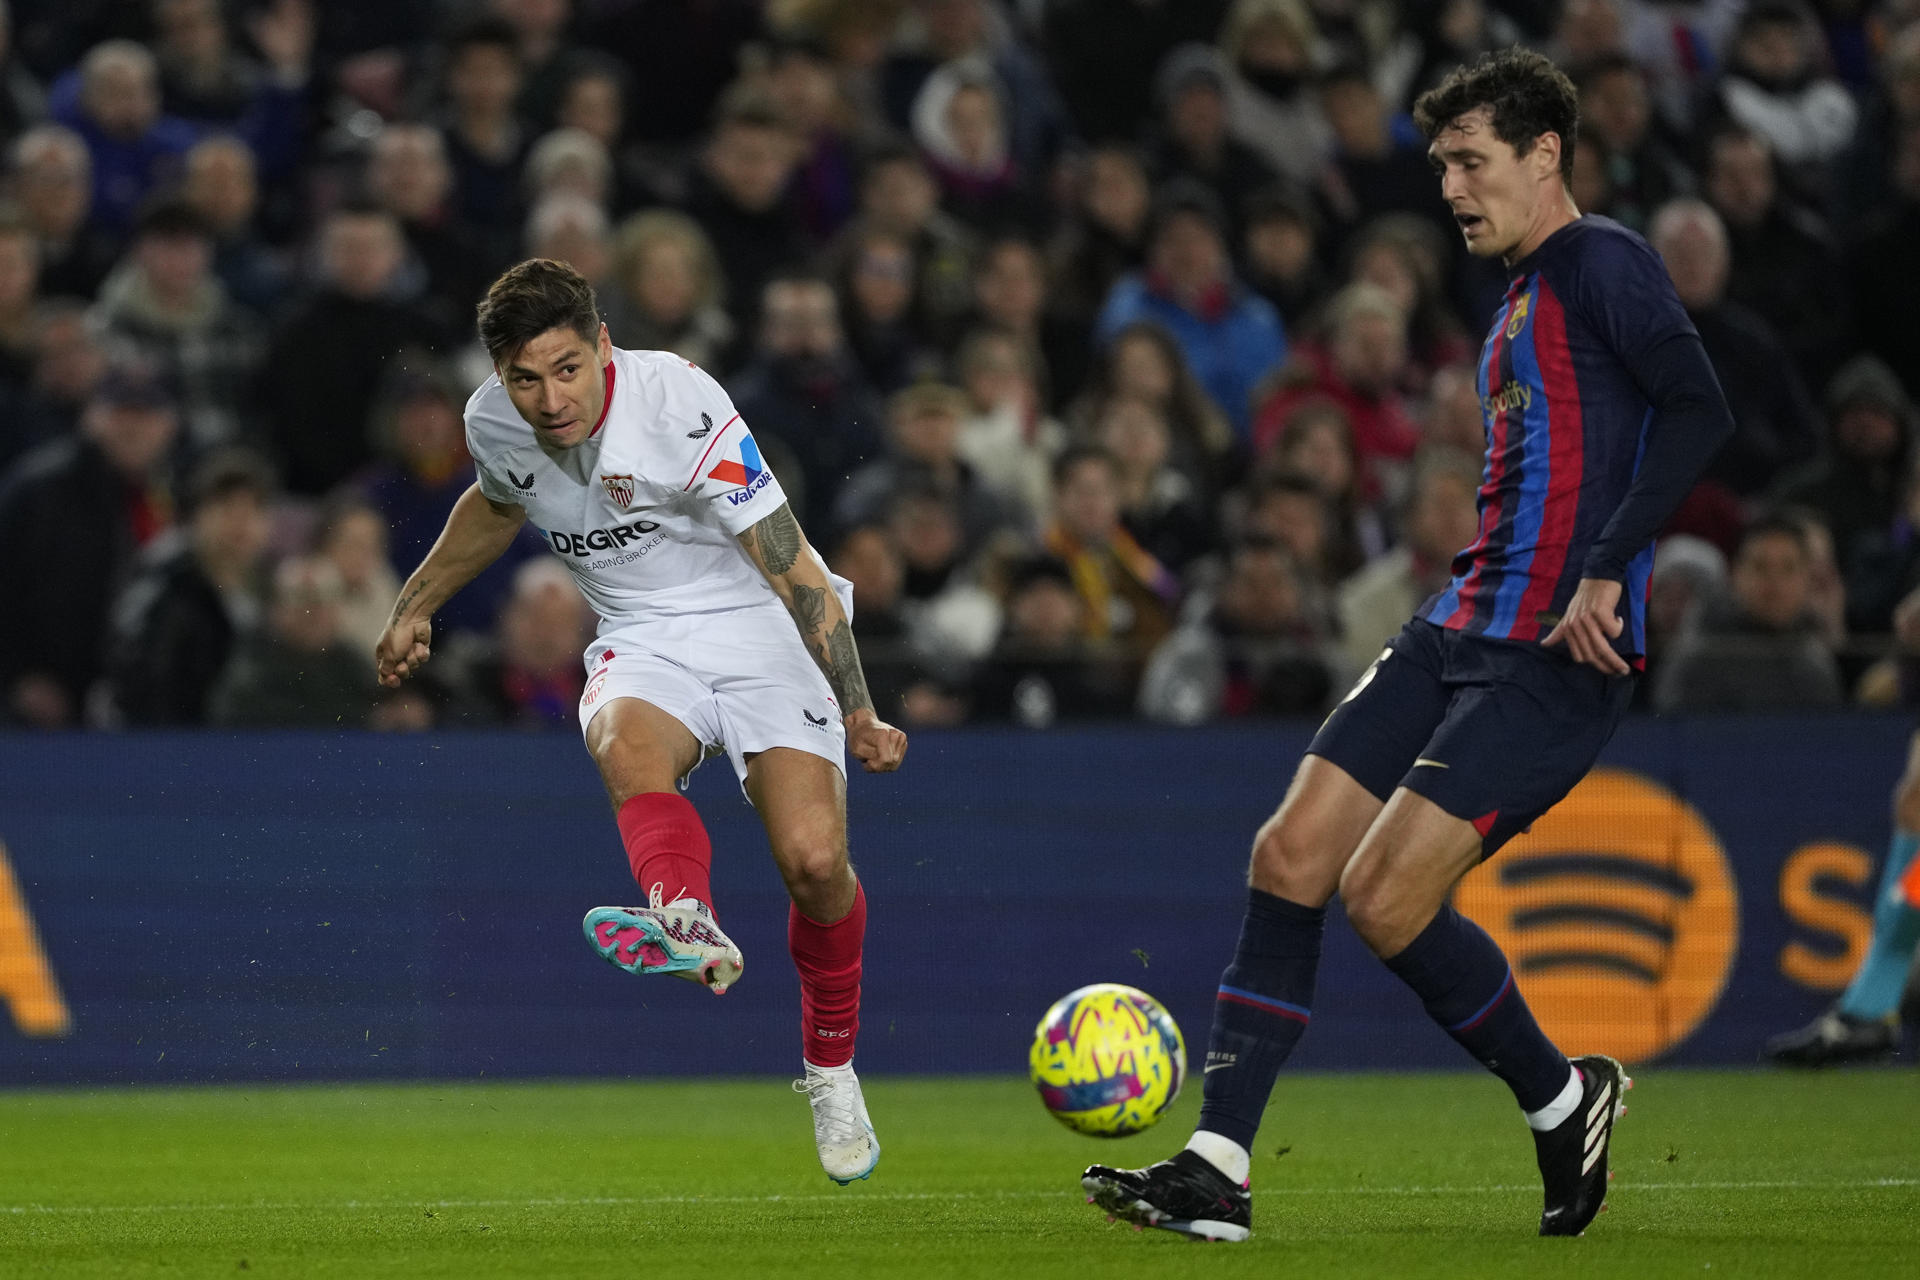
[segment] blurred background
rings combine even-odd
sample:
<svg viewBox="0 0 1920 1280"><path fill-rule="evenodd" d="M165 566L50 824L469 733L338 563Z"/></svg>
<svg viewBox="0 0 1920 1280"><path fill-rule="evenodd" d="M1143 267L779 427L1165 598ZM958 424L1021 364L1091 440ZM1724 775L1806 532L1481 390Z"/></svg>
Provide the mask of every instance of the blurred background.
<svg viewBox="0 0 1920 1280"><path fill-rule="evenodd" d="M1029 989L971 997L1023 1026L1065 987L1169 950L1133 940L1081 976L1050 960L1060 913L1131 919L1179 883L1181 943L1198 1002L1225 952L1245 846L1312 729L1473 539L1483 434L1472 362L1505 280L1463 252L1408 114L1414 97L1465 60L1519 41L1555 56L1580 88L1575 201L1644 233L1664 258L1733 405L1737 432L1670 524L1655 564L1640 704L1581 823L1536 832L1531 852L1636 858L1667 875L1576 872L1581 897L1625 946L1547 945L1536 974L1622 975L1663 993L1640 1055L1667 1053L1748 997L1764 1015L1692 1043L1709 1058L1737 1058L1823 1001L1850 974L1920 670L1920 494L1913 401L1920 373L1920 4L1901 0L473 0L13 0L0 8L0 832L16 874L0 888L0 980L26 1044L0 1029L10 1079L154 1072L141 1038L199 999L187 1074L292 1070L249 1057L232 1001L345 1034L337 982L388 973L388 1013L482 994L517 970L451 987L544 890L559 913L503 953L562 947L590 884L618 898L621 866L575 727L591 614L534 530L436 618L436 661L404 691L378 691L368 655L395 594L472 478L460 410L489 369L473 335L474 303L497 271L530 254L567 260L593 280L615 345L672 350L712 371L732 394L815 544L856 587L855 629L881 714L917 735L910 781L855 785L855 857L936 877L889 886L927 907L922 976L950 983L971 946L948 913L989 905L1011 948L1040 947ZM732 787L699 780L749 895L776 890ZM295 936L320 999L222 972L241 958L278 968ZM1054 896L1021 897L966 860L991 853L1058 872ZM1486 911L1540 924L1533 880L1485 884ZM397 970L349 960L345 921L411 951ZM124 1032L82 1063L74 1037L109 1023ZM1332 1023L1328 1061L1371 1060ZM1118 933L1093 931L1074 952L1105 958ZM446 1045L406 1070L461 1070ZM785 982L770 933L758 976ZM164 980L115 948L148 946Z"/></svg>

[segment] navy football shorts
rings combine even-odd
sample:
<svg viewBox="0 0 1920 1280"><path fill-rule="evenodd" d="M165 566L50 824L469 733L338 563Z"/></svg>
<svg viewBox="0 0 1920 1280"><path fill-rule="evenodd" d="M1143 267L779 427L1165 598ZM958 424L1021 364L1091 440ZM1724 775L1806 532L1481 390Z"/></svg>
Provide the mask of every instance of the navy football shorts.
<svg viewBox="0 0 1920 1280"><path fill-rule="evenodd" d="M1407 624L1322 725L1307 750L1341 767L1384 803L1400 785L1421 794L1448 813L1472 823L1483 837L1482 858L1488 857L1559 801L1585 776L1614 731L1631 697L1635 676L1609 676L1536 644L1472 636L1417 618Z"/></svg>

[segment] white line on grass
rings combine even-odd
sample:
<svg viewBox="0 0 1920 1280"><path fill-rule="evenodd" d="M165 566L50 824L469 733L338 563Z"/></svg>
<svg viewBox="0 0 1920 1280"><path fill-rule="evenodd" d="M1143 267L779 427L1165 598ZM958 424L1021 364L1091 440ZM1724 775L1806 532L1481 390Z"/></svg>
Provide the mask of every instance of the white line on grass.
<svg viewBox="0 0 1920 1280"><path fill-rule="evenodd" d="M142 1214L316 1210L414 1211L448 1209L614 1207L680 1204L797 1204L867 1200L896 1201L948 1201L1064 1199L1073 1193L1050 1191L960 1192L848 1192L839 1193L708 1196L592 1197L553 1197L518 1199L465 1199L305 1202L195 1203L103 1205L62 1205L32 1204L0 1206L0 1214ZM1792 1181L1620 1182L1613 1190L1639 1191L1784 1190L1837 1191L1920 1187L1920 1178L1884 1178L1846 1181ZM1537 1183L1449 1186L1262 1187L1260 1195L1321 1196L1423 1196L1538 1192Z"/></svg>

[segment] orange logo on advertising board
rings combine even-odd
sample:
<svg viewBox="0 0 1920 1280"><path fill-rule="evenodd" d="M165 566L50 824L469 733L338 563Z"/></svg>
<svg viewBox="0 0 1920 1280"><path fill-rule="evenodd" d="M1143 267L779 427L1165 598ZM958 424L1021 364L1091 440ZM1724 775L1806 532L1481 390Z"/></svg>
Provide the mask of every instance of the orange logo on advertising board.
<svg viewBox="0 0 1920 1280"><path fill-rule="evenodd" d="M1678 1044L1711 1013L1731 973L1739 937L1739 904L1734 878L1717 837L1698 812L1664 787L1637 774L1599 768L1497 857L1471 872L1456 890L1456 907L1484 927L1510 958L1519 987L1548 1036L1573 1053L1601 1052L1633 1062L1653 1058Z"/></svg>
<svg viewBox="0 0 1920 1280"><path fill-rule="evenodd" d="M4 845L0 845L0 1002L10 1010L14 1025L25 1035L37 1037L63 1037L71 1031L71 1019L13 875Z"/></svg>

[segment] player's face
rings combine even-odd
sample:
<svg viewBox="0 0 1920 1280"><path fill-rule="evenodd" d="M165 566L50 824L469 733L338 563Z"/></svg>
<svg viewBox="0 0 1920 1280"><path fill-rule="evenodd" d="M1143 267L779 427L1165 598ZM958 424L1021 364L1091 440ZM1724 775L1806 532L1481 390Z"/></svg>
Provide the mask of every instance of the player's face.
<svg viewBox="0 0 1920 1280"><path fill-rule="evenodd" d="M1558 146L1547 147L1544 134L1524 156L1494 134L1490 108L1479 107L1457 118L1435 136L1427 155L1441 178L1441 194L1462 231L1468 249L1474 256L1511 258L1529 236L1538 215L1545 170L1558 171Z"/></svg>
<svg viewBox="0 0 1920 1280"><path fill-rule="evenodd" d="M543 446L565 449L575 447L590 436L605 407L606 387L603 369L612 356L607 328L601 325L596 341L588 342L570 328L557 327L532 338L497 372L518 412L535 430Z"/></svg>

